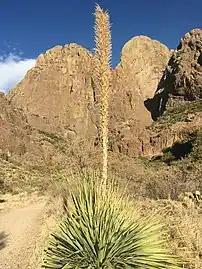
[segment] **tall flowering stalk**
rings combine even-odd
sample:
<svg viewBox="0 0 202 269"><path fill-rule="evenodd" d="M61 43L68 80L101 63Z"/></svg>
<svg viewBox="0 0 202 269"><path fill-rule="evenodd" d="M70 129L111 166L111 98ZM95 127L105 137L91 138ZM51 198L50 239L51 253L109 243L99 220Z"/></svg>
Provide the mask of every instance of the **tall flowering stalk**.
<svg viewBox="0 0 202 269"><path fill-rule="evenodd" d="M100 96L100 128L102 141L103 155L102 184L104 186L106 185L108 170L108 119L109 97L109 90L111 79L110 65L111 59L111 48L112 48L110 27L109 14L105 11L97 4L95 11L95 71L95 77L97 81L98 89Z"/></svg>

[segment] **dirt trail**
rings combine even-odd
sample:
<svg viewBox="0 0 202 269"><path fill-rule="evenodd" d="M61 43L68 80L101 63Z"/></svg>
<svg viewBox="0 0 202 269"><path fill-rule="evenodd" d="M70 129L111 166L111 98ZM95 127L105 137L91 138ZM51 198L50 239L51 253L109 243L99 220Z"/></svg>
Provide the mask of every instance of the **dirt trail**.
<svg viewBox="0 0 202 269"><path fill-rule="evenodd" d="M43 221L43 215L46 202L42 200L19 208L10 208L9 210L0 212L0 237L7 237L0 239L0 269L37 269L36 264L34 264L34 256L37 251L38 246L37 240L39 240L40 231Z"/></svg>

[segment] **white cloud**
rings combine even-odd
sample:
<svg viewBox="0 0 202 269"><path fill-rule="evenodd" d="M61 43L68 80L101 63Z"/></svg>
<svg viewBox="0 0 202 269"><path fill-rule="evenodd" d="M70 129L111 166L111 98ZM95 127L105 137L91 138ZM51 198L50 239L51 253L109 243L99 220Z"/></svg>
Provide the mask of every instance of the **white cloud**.
<svg viewBox="0 0 202 269"><path fill-rule="evenodd" d="M34 59L26 59L21 58L21 54L20 56L13 54L15 53L11 53L7 55L0 55L0 91L2 91L7 92L23 79L27 71L32 68L35 64L36 60Z"/></svg>

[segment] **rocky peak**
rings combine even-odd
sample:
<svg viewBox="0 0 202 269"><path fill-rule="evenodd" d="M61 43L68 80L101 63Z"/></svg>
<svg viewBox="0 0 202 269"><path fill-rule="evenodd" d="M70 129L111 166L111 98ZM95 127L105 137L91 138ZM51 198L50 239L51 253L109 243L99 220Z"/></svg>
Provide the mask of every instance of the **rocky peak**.
<svg viewBox="0 0 202 269"><path fill-rule="evenodd" d="M148 99L146 104L152 115L154 119L155 119L163 113L167 104L167 101L171 98L177 101L177 105L179 98L175 98L176 96L182 97L186 101L191 101L202 97L202 67L201 63L202 55L202 29L195 29L190 32L186 33L183 39L181 39L180 43L177 49L173 51L167 67L162 77L157 90L153 98L152 99Z"/></svg>
<svg viewBox="0 0 202 269"><path fill-rule="evenodd" d="M149 125L153 122L149 111L145 108L144 101L148 98L153 96L158 86L158 84L163 74L165 68L169 60L170 52L166 46L157 41L151 39L151 38L143 36L137 36L128 41L124 46L121 53L121 60L119 65L118 65L113 73L113 85L114 89L113 98L115 99L113 102L113 116L116 117L116 122L121 120L125 122L129 122L133 125L135 125L137 130Z"/></svg>
<svg viewBox="0 0 202 269"><path fill-rule="evenodd" d="M191 100L202 97L202 61L201 63L202 55L202 29L195 29L188 33L187 33L181 41L178 47L170 61L170 65L174 80L172 93L175 95L180 95L184 96L186 100Z"/></svg>
<svg viewBox="0 0 202 269"><path fill-rule="evenodd" d="M123 68L127 72L126 74L131 77L131 79L134 84L135 90L144 100L148 98L153 96L159 81L168 62L170 55L170 51L166 46L159 42L148 37L144 36L137 36L128 41L124 46L121 53L121 60L119 68Z"/></svg>
<svg viewBox="0 0 202 269"><path fill-rule="evenodd" d="M90 57L91 55L88 51L88 50L79 45L78 45L74 43L71 43L64 46L65 47L58 45L46 51L45 54L40 54L36 62L36 65L39 66L45 65L60 64L60 63L68 61L68 57L74 57L74 63L76 63L78 59L76 59L80 56L85 58L86 57Z"/></svg>
<svg viewBox="0 0 202 269"><path fill-rule="evenodd" d="M68 44L63 47L61 46L57 46L40 55L37 60L35 67L30 70L22 81L12 90L8 93L8 97L14 105L21 108L26 111L30 124L34 124L37 128L36 114L45 121L49 123L49 131L62 133L66 136L80 133L84 134L89 131L93 133L94 131L94 127L89 127L87 122L88 116L88 111L87 107L93 103L94 94L92 84L92 55L84 48L75 44Z"/></svg>
<svg viewBox="0 0 202 269"><path fill-rule="evenodd" d="M178 47L177 46L177 51L181 50L186 51L190 50L195 51L201 51L202 47L201 43L202 41L202 30L200 29L193 29L193 30L185 34L183 38L182 38Z"/></svg>

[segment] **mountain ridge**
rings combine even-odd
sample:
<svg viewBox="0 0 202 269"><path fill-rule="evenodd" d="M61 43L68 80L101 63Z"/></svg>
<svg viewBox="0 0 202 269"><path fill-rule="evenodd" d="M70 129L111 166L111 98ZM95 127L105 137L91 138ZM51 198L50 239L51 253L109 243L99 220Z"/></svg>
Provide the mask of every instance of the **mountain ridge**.
<svg viewBox="0 0 202 269"><path fill-rule="evenodd" d="M28 71L24 79L2 99L6 106L11 106L22 113L28 131L24 132L24 141L20 136L20 132L14 133L13 141L20 140L21 148L15 141L13 147L9 137L0 135L2 143L1 148L3 158L7 161L16 161L20 164L30 167L52 168L57 167L63 168L68 165L69 170L79 167L98 166L101 161L100 154L99 131L99 93L96 86L96 80L94 76L94 65L93 54L78 44L72 43L64 46L56 46L38 57L35 67ZM188 56L192 58L198 69L201 61L196 60L195 54L200 60L202 39L201 34L202 30L196 29L185 35L177 49L171 51L164 45L159 42L143 36L135 37L130 40L123 46L120 63L111 72L112 76L109 117L109 149L114 159L129 158L129 162L133 163L133 158L142 157L151 159L163 155L164 150L186 139L187 135L198 132L201 127L201 110L194 112L187 118L180 119L173 123L169 120L175 115L175 109L188 102L185 96L172 93L173 77L177 75L177 71ZM11 128L18 129L21 124L14 123L6 125L1 133L10 132ZM166 122L163 116L167 110L171 115ZM178 61L179 67L172 68L171 63ZM195 43L190 46L187 36ZM179 71L178 82L183 72ZM200 92L200 84L196 81L195 88L198 84ZM183 60L173 60L177 57ZM117 167L115 172L120 173ZM168 109L173 106L173 110ZM198 81L202 78L199 76Z"/></svg>

